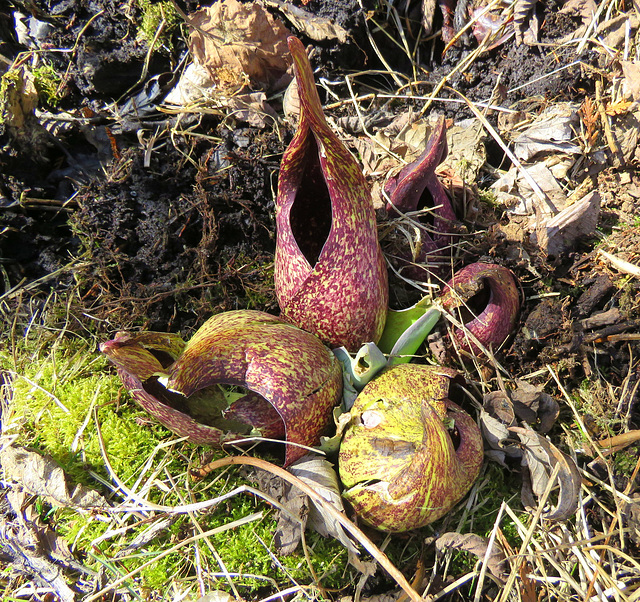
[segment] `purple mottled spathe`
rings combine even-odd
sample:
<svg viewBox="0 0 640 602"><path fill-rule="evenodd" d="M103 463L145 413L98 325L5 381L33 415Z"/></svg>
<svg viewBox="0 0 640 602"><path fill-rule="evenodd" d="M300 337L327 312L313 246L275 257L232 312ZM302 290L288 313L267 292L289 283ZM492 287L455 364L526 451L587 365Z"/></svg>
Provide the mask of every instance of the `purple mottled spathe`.
<svg viewBox="0 0 640 602"><path fill-rule="evenodd" d="M443 161L447 154L446 132L444 119L438 120L421 156L387 181L384 188L388 198L387 212L391 218L425 209L424 215L412 216L420 237L414 241L414 252L409 251L406 241L399 249L387 249L388 253L399 256L397 264L402 275L420 281L429 281L430 274L442 272L450 263L453 234L457 220L448 196L435 173L436 167Z"/></svg>
<svg viewBox="0 0 640 602"><path fill-rule="evenodd" d="M296 38L290 37L289 46L294 62L300 100L300 119L298 129L283 157L279 175L276 205L277 241L275 259L275 287L283 318L301 328L317 335L324 342L332 347L344 346L353 352L366 342L378 340L384 327L388 302L388 288L386 267L378 241L375 215L370 192L359 165L326 122L307 56L302 43Z"/></svg>
<svg viewBox="0 0 640 602"><path fill-rule="evenodd" d="M479 353L480 349L472 337L468 337L469 332L485 347L496 349L501 346L514 329L518 316L520 305L520 297L515 278L509 269L495 264L477 262L460 269L445 286L439 300L446 311L462 310L461 315L465 329L453 328L453 337L459 349ZM465 318L471 312L473 316ZM483 294L486 298L482 299Z"/></svg>
<svg viewBox="0 0 640 602"><path fill-rule="evenodd" d="M259 311L241 310L219 314L209 319L187 343L175 335L165 335L161 333L119 334L111 341L101 344L101 350L114 363L125 386L140 405L169 429L197 443L218 446L246 435L253 429L258 429L263 437L286 438L287 442L309 446L315 445L330 422L333 407L339 403L342 391L342 372L339 363L329 349L316 337L274 316ZM246 427L237 432L230 432L197 421L188 413L189 401L199 394L218 384L241 386L248 391L222 412L221 423L228 425L242 424ZM289 464L307 452L296 445L287 445L284 463ZM166 378L166 387L159 382L158 375Z"/></svg>
<svg viewBox="0 0 640 602"><path fill-rule="evenodd" d="M462 378L455 370L435 366L403 364L385 371L366 386L356 400L350 412L352 420L344 435L339 454L339 475L346 489L343 494L360 518L377 529L392 532L401 532L421 527L442 517L465 495L477 477L483 460L483 447L481 434L474 420L449 398L452 381Z"/></svg>

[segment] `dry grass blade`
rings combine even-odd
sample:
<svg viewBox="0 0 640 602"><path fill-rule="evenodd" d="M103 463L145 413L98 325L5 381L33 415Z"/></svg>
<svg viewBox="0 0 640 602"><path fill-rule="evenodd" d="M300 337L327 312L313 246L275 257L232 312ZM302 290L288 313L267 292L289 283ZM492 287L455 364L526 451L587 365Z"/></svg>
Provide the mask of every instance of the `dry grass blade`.
<svg viewBox="0 0 640 602"><path fill-rule="evenodd" d="M210 463L195 472L195 476L203 478L219 468L234 465L247 465L260 468L278 476L301 490L329 515L335 520L363 546L387 572L414 602L418 602L423 599L413 588L401 572L390 562L388 558L357 526L338 511L311 487L284 469L278 466L257 458L237 456L230 456Z"/></svg>
<svg viewBox="0 0 640 602"><path fill-rule="evenodd" d="M531 524L526 533L524 538L513 569L499 599L499 602L504 602L508 599L519 573L519 569L525 558L525 552L537 529L543 513L546 502L556 482L560 470L560 466L556 464L551 475L546 489L544 493L540 498L538 507L532 519Z"/></svg>

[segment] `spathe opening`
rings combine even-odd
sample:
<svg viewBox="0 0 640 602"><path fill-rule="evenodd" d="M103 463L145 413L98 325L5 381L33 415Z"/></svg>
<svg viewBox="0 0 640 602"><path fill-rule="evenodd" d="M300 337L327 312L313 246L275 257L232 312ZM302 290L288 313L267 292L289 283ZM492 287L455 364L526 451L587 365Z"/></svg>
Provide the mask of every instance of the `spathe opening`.
<svg viewBox="0 0 640 602"><path fill-rule="evenodd" d="M198 423L217 428L225 432L248 435L257 427L263 432L263 436L277 438L284 436L284 425L280 416L272 405L257 393L239 385L216 384L198 391L187 397L168 389L154 376L143 382L144 390L164 404L189 416Z"/></svg>
<svg viewBox="0 0 640 602"><path fill-rule="evenodd" d="M482 280L480 289L474 295L459 306L456 310L460 320L463 324L467 324L473 321L485 311L489 303L491 296L491 289L487 280L483 278Z"/></svg>
<svg viewBox="0 0 640 602"><path fill-rule="evenodd" d="M430 191L427 185L422 192L418 201L416 209L424 212L419 215L419 222L432 230L435 226L435 215L434 208L435 204L433 196Z"/></svg>
<svg viewBox="0 0 640 602"><path fill-rule="evenodd" d="M318 146L314 137L310 135L307 139L305 156L302 162L303 171L291 210L290 217L290 223L293 235L300 250L311 266L316 264L331 229L332 221L332 210L331 199L328 188L321 169Z"/></svg>

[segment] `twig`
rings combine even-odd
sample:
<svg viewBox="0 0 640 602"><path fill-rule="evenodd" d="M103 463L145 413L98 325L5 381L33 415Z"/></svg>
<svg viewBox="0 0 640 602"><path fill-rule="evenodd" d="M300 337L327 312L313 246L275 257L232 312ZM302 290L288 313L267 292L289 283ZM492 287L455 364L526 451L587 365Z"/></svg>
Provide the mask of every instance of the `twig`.
<svg viewBox="0 0 640 602"><path fill-rule="evenodd" d="M611 152L622 165L624 162L624 158L616 141L611 128L602 97L602 82L600 79L596 79L596 105L598 113L600 117L609 149Z"/></svg>
<svg viewBox="0 0 640 602"><path fill-rule="evenodd" d="M609 253L599 249L597 253L608 261L619 271L636 277L640 277L640 268L636 265L621 259Z"/></svg>

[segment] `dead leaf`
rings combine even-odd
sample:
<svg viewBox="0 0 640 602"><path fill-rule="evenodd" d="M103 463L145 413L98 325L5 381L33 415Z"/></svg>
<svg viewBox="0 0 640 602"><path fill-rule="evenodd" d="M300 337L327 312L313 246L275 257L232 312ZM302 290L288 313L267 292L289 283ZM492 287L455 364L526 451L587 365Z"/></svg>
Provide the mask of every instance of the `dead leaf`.
<svg viewBox="0 0 640 602"><path fill-rule="evenodd" d="M579 125L578 106L572 103L554 103L536 118L533 123L514 140L514 153L519 160L527 162L540 153L563 153L580 154L581 150L579 145L574 142Z"/></svg>
<svg viewBox="0 0 640 602"><path fill-rule="evenodd" d="M510 441L509 427L516 425L512 402L503 392L497 391L485 395L483 399L483 408L480 413L479 421L483 435L484 440L494 452L490 454L491 458L504 465L505 456L514 457L522 457L522 450Z"/></svg>
<svg viewBox="0 0 640 602"><path fill-rule="evenodd" d="M623 501L621 503L621 510L624 522L624 523L629 529L629 533L632 540L637 546L640 545L640 494L635 493L631 498L629 502Z"/></svg>
<svg viewBox="0 0 640 602"><path fill-rule="evenodd" d="M297 488L292 486L279 477L264 470L256 469L249 477L256 482L259 489L279 501L286 511L279 514L275 538L279 553L284 555L292 553L298 547L302 534L302 530L308 526L324 536L333 536L347 548L349 561L359 570L364 572L368 570L365 563L359 559L359 551L342 527L329 516L325 515L319 507L309 501L308 497ZM295 476L310 486L340 512L344 513L338 477L332 464L325 459L316 455L307 455L291 465L288 470Z"/></svg>
<svg viewBox="0 0 640 602"><path fill-rule="evenodd" d="M237 120L245 122L254 127L263 128L277 121L278 115L268 102L264 92L252 92L252 93L236 95L228 99L227 104L229 114Z"/></svg>
<svg viewBox="0 0 640 602"><path fill-rule="evenodd" d="M33 74L24 66L10 72L3 79L3 96L0 100L0 120L7 125L18 130L22 129L27 121L33 118L33 114L38 102L38 95Z"/></svg>
<svg viewBox="0 0 640 602"><path fill-rule="evenodd" d="M562 7L559 12L565 14L573 16L577 16L581 18L584 25L589 25L592 19L594 14L597 10L597 5L595 0L568 0Z"/></svg>
<svg viewBox="0 0 640 602"><path fill-rule="evenodd" d="M519 565L520 587L521 602L538 602L539 598L536 592L536 582L528 576L533 572L530 563L525 561Z"/></svg>
<svg viewBox="0 0 640 602"><path fill-rule="evenodd" d="M237 0L224 0L188 15L188 24L191 29L189 48L196 61L207 69L217 86L227 93L235 92L247 85L254 89L273 91L286 72L291 63L286 40L290 33L281 21L273 17L260 2L242 3Z"/></svg>
<svg viewBox="0 0 640 602"><path fill-rule="evenodd" d="M631 106L633 105L633 101L629 100L619 100L613 104L608 104L605 111L607 115L612 116L618 116L626 114Z"/></svg>
<svg viewBox="0 0 640 602"><path fill-rule="evenodd" d="M274 534L274 541L278 554L288 555L294 552L300 543L303 531L306 527L308 512L308 499L306 495L279 477L266 470L256 468L248 470L246 476L255 483L258 489L279 502L280 506L277 524Z"/></svg>
<svg viewBox="0 0 640 602"><path fill-rule="evenodd" d="M489 539L480 536L472 533L468 534L462 534L455 532L448 532L440 536L435 542L436 549L440 552L451 549L458 550L462 550L473 554L479 558L479 560L484 562L486 557L486 567L497 580L504 584L509 576L510 568L503 550L498 542L494 541L488 557L486 556L488 548Z"/></svg>
<svg viewBox="0 0 640 602"><path fill-rule="evenodd" d="M335 40L342 44L346 43L348 39L348 32L338 24L327 18L315 15L290 3L286 3L275 0L266 0L267 5L277 8L294 27L311 39L320 42L324 41Z"/></svg>
<svg viewBox="0 0 640 602"><path fill-rule="evenodd" d="M212 94L214 82L208 70L198 63L193 62L184 71L180 77L179 81L164 99L164 103L185 107L191 105L203 99L208 99Z"/></svg>
<svg viewBox="0 0 640 602"><path fill-rule="evenodd" d="M484 142L486 135L483 126L478 119L472 119L456 124L446 130L448 153L445 159L436 169L437 175L442 175L450 168L463 183L470 184L475 183L478 175L486 160L486 148Z"/></svg>
<svg viewBox="0 0 640 602"><path fill-rule="evenodd" d="M291 465L289 471L301 480L309 485L328 502L334 506L339 512L345 513L340 492L340 483L333 465L324 458L313 455L308 455ZM320 507L311 502L308 521L308 525L325 537L332 536L341 542L347 550L350 563L363 573L367 570L366 566L359 558L359 551L340 524L330 516L324 513Z"/></svg>
<svg viewBox="0 0 640 602"><path fill-rule="evenodd" d="M554 521L563 521L574 515L578 508L581 483L581 476L573 459L560 451L543 436L528 428L512 427L508 429L518 435L524 447L523 467L529 467L530 489L528 491L526 481L522 494L523 502L526 507L534 508L536 504L533 500L533 495L539 497L546 491L551 473L559 464L559 471L557 479L558 489L558 497L555 509L543 513L543 518Z"/></svg>
<svg viewBox="0 0 640 602"><path fill-rule="evenodd" d="M4 470L6 479L15 482L29 492L41 496L54 505L66 507L72 507L78 510L96 510L105 509L108 505L105 499L96 491L82 485L77 485L71 494L68 490L66 476L62 468L49 457L44 457L34 452L15 446L6 446L0 453L0 463Z"/></svg>
<svg viewBox="0 0 640 602"><path fill-rule="evenodd" d="M509 393L514 405L514 410L519 419L530 424L536 424L538 432L545 434L550 431L558 417L560 409L557 401L552 397L544 392L542 387L537 387L523 380L516 380L517 388Z"/></svg>
<svg viewBox="0 0 640 602"><path fill-rule="evenodd" d="M628 61L620 61L624 77L623 84L623 91L625 98L630 98L636 101L640 101L640 63Z"/></svg>
<svg viewBox="0 0 640 602"><path fill-rule="evenodd" d="M2 532L2 554L11 561L10 565L13 570L27 576L39 586L52 589L62 602L75 602L76 593L68 586L58 563L67 566L74 563L73 556L62 538L58 537L53 530L42 524L33 507L33 496L16 487L7 489L6 497L16 518L10 519L6 513L0 520L0 532Z"/></svg>
<svg viewBox="0 0 640 602"><path fill-rule="evenodd" d="M537 43L539 26L538 18L534 8L538 0L516 0L513 15L514 25L517 45L524 43L528 45L533 45Z"/></svg>
<svg viewBox="0 0 640 602"><path fill-rule="evenodd" d="M599 219L601 200L600 194L595 190L586 195L579 201L565 208L557 214L538 226L532 238L545 253L557 256L572 248L579 242L593 236Z"/></svg>

